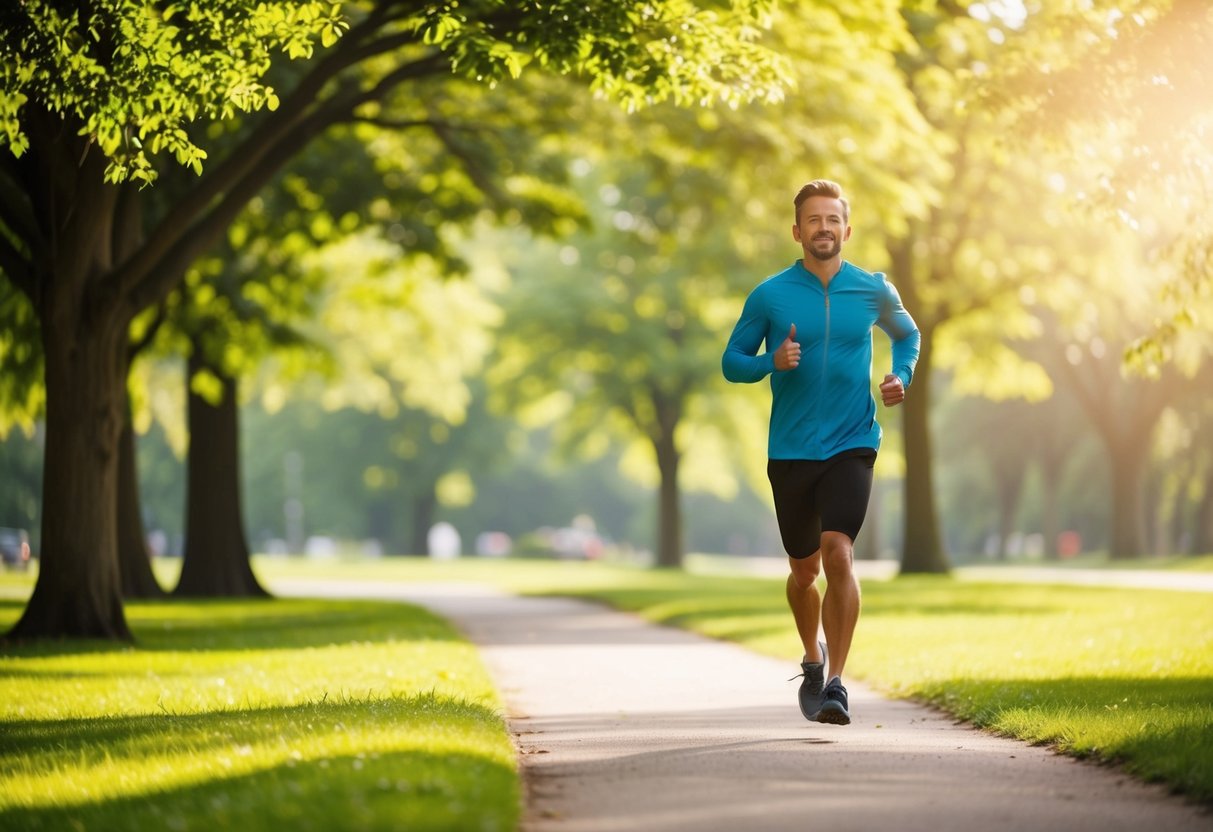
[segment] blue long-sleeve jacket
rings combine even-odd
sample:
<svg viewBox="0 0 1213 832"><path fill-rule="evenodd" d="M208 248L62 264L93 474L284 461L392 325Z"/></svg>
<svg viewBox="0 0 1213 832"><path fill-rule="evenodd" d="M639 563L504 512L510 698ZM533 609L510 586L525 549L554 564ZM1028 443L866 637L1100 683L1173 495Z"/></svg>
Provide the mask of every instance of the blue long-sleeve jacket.
<svg viewBox="0 0 1213 832"><path fill-rule="evenodd" d="M869 273L845 261L826 289L819 278L805 269L801 260L758 285L748 297L722 357L723 375L731 382L754 383L771 374L772 403L768 448L770 459L826 459L845 450L867 447L878 449L882 438L872 391L872 328L878 325L892 340L892 371L909 387L919 353L921 336L915 322L902 305L899 294L882 273ZM798 367L785 371L775 371L773 354L787 336L793 323L802 354ZM760 355L758 351L764 341L767 349Z"/></svg>

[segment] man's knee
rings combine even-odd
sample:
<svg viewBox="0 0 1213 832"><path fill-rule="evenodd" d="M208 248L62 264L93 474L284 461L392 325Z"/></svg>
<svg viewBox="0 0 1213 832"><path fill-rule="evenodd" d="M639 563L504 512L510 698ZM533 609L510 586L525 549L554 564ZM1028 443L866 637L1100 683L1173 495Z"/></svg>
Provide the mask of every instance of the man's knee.
<svg viewBox="0 0 1213 832"><path fill-rule="evenodd" d="M838 577L851 573L853 562L853 543L849 536L840 532L825 532L822 537L821 559L826 572L827 580L833 576Z"/></svg>
<svg viewBox="0 0 1213 832"><path fill-rule="evenodd" d="M789 558L792 578L798 588L805 589L814 585L820 572L821 560L820 555L807 558Z"/></svg>

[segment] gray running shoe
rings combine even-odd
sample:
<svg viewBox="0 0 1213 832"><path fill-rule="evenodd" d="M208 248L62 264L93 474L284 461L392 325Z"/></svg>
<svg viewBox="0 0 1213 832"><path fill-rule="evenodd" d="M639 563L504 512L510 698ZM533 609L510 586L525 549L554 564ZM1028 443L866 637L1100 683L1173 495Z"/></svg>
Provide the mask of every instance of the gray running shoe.
<svg viewBox="0 0 1213 832"><path fill-rule="evenodd" d="M822 706L824 693L824 675L828 662L827 646L824 641L819 643L822 654L822 662L801 662L803 673L791 678L804 677L798 692L799 706L803 716L810 721L815 721L819 710Z"/></svg>
<svg viewBox="0 0 1213 832"><path fill-rule="evenodd" d="M851 721L848 709L848 701L846 688L842 685L840 677L834 676L825 687L824 694L824 700L816 716L817 722L841 725L847 725Z"/></svg>

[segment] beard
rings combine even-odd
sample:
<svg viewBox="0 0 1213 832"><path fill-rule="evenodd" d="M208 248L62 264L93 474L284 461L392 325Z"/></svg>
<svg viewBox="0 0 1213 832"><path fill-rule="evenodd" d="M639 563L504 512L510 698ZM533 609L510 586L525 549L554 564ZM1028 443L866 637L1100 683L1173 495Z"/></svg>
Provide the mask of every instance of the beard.
<svg viewBox="0 0 1213 832"><path fill-rule="evenodd" d="M809 249L809 253L816 259L820 261L828 261L839 255L841 251L841 242L836 238L821 238L812 240ZM819 248L817 243L830 242L829 248Z"/></svg>

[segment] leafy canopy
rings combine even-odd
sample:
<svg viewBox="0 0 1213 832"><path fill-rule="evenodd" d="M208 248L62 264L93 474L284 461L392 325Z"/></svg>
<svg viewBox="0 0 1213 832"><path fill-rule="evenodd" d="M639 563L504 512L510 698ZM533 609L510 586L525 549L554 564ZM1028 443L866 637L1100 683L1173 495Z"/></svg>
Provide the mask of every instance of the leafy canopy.
<svg viewBox="0 0 1213 832"><path fill-rule="evenodd" d="M79 135L90 137L110 161L105 174L107 181L141 180L149 183L156 175L148 156L166 152L199 173L206 154L186 133L186 125L199 118L230 119L236 114L279 105L274 89L261 82L276 51L294 58L310 57L317 37L326 46L334 43L347 25L340 15L340 4L325 2L269 2L249 0L210 0L206 3L175 3L159 6L140 0L106 0L82 6L27 0L3 13L4 46L0 46L0 141L19 157L29 148L29 138L22 126L22 107L32 104L76 127Z"/></svg>

